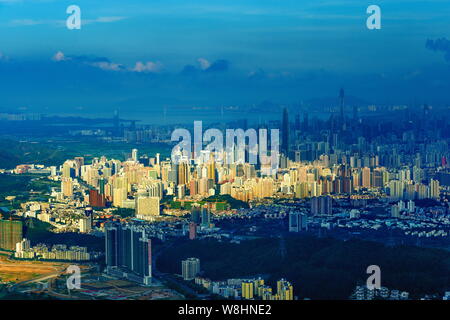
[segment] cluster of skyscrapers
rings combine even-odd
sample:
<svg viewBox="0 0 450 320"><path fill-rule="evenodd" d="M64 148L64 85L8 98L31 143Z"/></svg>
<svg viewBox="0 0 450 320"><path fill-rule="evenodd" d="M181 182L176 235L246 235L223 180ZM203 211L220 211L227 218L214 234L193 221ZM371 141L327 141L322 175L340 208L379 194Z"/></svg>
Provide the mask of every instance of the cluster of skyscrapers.
<svg viewBox="0 0 450 320"><path fill-rule="evenodd" d="M151 240L148 236L144 228L136 225L116 223L108 223L105 227L105 239L107 272L113 274L122 276L133 280L137 280L145 284L150 284L152 277L152 251Z"/></svg>

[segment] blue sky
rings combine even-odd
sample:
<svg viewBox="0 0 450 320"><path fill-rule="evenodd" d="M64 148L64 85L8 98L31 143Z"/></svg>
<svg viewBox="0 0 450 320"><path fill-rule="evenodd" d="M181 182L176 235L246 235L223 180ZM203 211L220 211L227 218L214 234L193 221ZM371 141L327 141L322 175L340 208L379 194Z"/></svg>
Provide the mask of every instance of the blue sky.
<svg viewBox="0 0 450 320"><path fill-rule="evenodd" d="M333 96L335 89L343 85L355 96L379 103L406 103L414 99L445 103L448 98L449 63L445 59L445 49L432 51L425 46L427 39L450 38L450 2L446 0L370 0L324 0L200 0L99 1L95 0L0 0L0 81L2 98L0 109L30 108L40 110L58 105L69 113L78 105L106 108L113 104L129 104L138 107L150 103L154 108L174 104L183 105L237 103L258 103L267 99L286 103L325 95ZM366 8L372 4L380 5L382 13L382 30L366 29ZM75 4L81 8L82 30L68 30L65 25L67 6ZM74 90L79 91L69 99L64 98ZM27 92L26 98L18 92Z"/></svg>

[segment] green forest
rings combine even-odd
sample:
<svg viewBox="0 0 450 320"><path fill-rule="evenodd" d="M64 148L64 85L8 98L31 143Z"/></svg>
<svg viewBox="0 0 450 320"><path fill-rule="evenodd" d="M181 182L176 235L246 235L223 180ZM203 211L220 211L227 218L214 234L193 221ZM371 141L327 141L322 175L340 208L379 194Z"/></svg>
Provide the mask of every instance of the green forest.
<svg viewBox="0 0 450 320"><path fill-rule="evenodd" d="M214 280L224 280L228 278L251 277L259 275L267 275L268 283L274 285L279 278L285 278L294 284L294 292L299 298L324 299L348 299L357 284L365 284L367 277L366 270L369 265L378 265L381 269L381 285L389 288L408 291L412 297L419 297L425 294L440 293L450 288L450 253L444 250L402 246L388 247L379 243L357 240L342 241L336 239L303 236L283 239L271 238L244 241L239 244L226 243L213 240L180 241L158 257L158 269L164 272L181 274L181 260L190 257L200 258L203 275Z"/></svg>

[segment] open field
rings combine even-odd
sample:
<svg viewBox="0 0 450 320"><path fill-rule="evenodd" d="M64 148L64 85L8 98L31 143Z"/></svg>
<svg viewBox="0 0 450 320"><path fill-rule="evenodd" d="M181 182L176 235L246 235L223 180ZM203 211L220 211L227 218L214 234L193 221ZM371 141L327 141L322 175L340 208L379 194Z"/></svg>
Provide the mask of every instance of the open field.
<svg viewBox="0 0 450 320"><path fill-rule="evenodd" d="M38 261L23 261L9 260L7 256L0 255L0 280L7 282L9 281L14 282L21 282L30 280L37 277L49 274L53 274L66 268L67 264L63 263L48 262Z"/></svg>

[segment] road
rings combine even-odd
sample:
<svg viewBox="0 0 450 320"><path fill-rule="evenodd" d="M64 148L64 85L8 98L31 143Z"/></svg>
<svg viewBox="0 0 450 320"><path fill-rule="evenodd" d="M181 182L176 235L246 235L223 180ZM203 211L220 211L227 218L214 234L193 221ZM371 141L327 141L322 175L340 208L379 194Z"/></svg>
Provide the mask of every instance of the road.
<svg viewBox="0 0 450 320"><path fill-rule="evenodd" d="M55 278L59 276L64 273L65 268L64 270L60 270L56 272L49 274L41 275L35 278L16 283L10 287L8 289L9 292L13 292L16 290L22 285L38 282L44 281L50 279Z"/></svg>

